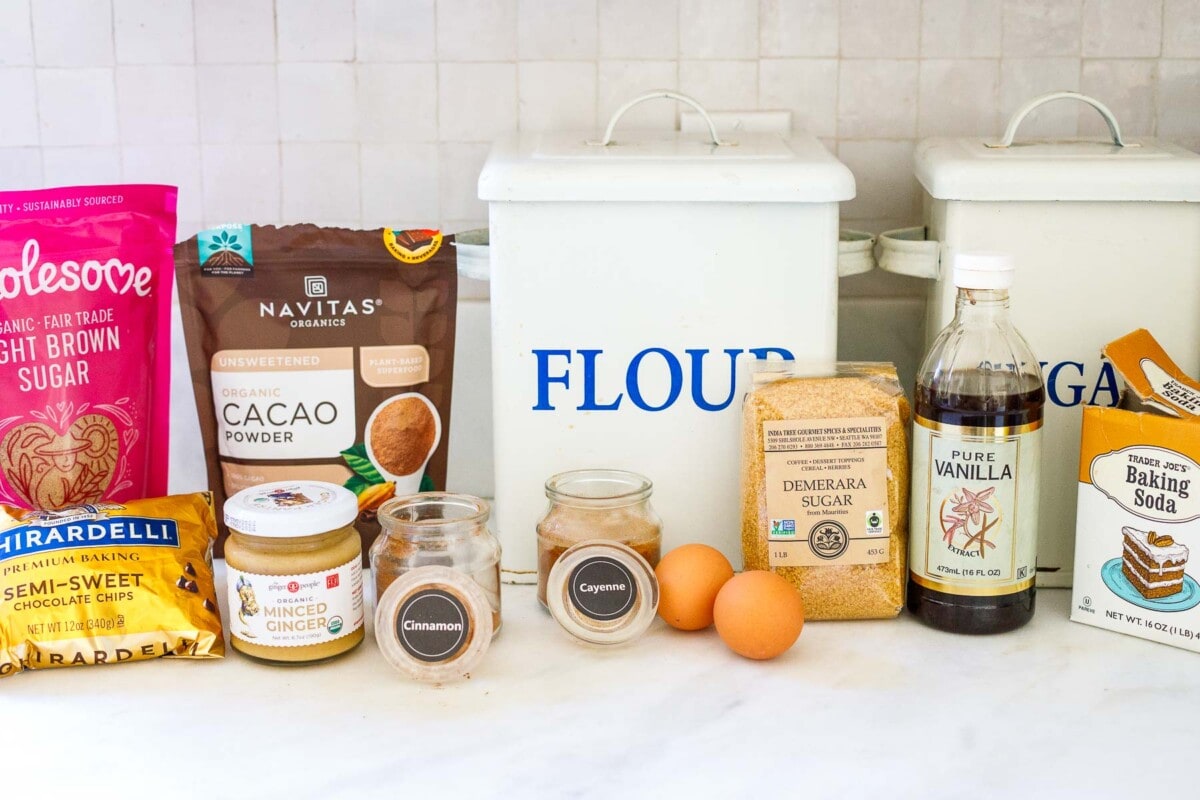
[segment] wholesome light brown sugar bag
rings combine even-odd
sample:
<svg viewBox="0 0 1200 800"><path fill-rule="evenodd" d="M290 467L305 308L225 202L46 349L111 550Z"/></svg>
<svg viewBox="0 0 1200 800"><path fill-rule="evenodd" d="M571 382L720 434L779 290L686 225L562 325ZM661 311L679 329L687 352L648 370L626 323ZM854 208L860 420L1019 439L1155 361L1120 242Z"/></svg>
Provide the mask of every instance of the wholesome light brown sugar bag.
<svg viewBox="0 0 1200 800"><path fill-rule="evenodd" d="M379 530L374 512L387 498L445 486L457 300L457 270L452 238L431 230L404 231L327 229L311 225L272 227L232 225L205 231L177 246L175 255L184 325L211 487L219 502L245 487L278 480L311 479L343 484L358 495L365 555Z"/></svg>

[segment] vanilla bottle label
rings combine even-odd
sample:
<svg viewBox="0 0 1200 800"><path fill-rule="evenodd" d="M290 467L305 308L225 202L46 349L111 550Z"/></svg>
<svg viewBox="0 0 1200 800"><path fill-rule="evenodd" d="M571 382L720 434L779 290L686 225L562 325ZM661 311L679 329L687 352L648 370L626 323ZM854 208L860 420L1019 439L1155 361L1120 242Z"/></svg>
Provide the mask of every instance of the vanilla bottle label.
<svg viewBox="0 0 1200 800"><path fill-rule="evenodd" d="M1041 420L1018 427L966 427L942 424L916 415L914 426L910 569L913 580L924 587L949 594L980 596L1004 595L1022 591L1033 585L1036 562L1036 543L1041 427Z"/></svg>

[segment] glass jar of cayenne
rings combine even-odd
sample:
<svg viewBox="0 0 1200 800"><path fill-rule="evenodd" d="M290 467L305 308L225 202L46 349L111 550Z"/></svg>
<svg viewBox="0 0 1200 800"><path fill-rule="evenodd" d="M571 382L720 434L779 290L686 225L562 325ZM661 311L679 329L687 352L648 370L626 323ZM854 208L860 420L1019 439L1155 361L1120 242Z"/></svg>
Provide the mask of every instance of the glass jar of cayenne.
<svg viewBox="0 0 1200 800"><path fill-rule="evenodd" d="M254 659L275 664L309 664L337 657L356 647L365 638L361 537L352 524L358 514L357 497L343 486L317 481L284 481L244 489L227 500L223 517L231 532L225 547L231 642L233 648Z"/></svg>
<svg viewBox="0 0 1200 800"><path fill-rule="evenodd" d="M650 504L653 486L648 478L633 472L609 469L588 469L558 473L546 482L545 491L549 501L548 510L537 526L538 552L538 600L547 608L547 582L554 565L569 548L583 541L604 540L621 543L636 551L653 569L658 563L661 551L662 523Z"/></svg>
<svg viewBox="0 0 1200 800"><path fill-rule="evenodd" d="M382 530L369 552L375 579L377 605L391 584L408 572L427 566L446 567L468 576L481 588L492 611L491 637L497 635L501 626L500 603L500 542L487 528L491 506L483 499L463 494L428 492L389 500L379 508L378 517Z"/></svg>

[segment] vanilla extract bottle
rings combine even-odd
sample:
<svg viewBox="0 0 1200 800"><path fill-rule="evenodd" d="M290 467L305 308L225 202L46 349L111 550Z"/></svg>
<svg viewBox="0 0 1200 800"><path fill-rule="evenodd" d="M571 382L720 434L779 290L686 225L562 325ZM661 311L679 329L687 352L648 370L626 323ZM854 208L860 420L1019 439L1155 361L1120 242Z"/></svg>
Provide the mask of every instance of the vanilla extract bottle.
<svg viewBox="0 0 1200 800"><path fill-rule="evenodd" d="M908 608L925 623L941 630L973 634L1001 633L1026 625L1034 613L1041 432L1045 392L1037 357L1009 319L1009 292L1013 278L1013 261L1003 254L961 253L954 258L954 279L957 290L955 318L938 336L919 370L915 388Z"/></svg>

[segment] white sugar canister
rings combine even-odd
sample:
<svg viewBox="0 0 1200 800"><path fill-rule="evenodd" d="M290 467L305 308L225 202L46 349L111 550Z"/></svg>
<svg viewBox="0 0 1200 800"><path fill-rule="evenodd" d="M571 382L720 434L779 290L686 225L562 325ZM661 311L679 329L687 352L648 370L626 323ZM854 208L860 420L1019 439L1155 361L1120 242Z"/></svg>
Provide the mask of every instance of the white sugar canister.
<svg viewBox="0 0 1200 800"><path fill-rule="evenodd" d="M643 99L673 98L703 111L693 99L662 90L637 98L616 113L603 137L594 132L522 134L495 144L479 178L479 197L489 203L495 462L495 527L502 542L505 580L524 582L536 579L536 523L546 510L545 480L558 473L581 468L624 468L650 477L663 527L663 551L685 542L706 542L739 564L739 417L751 358L788 357L825 366L835 360L839 250L838 203L854 196L854 176L813 137L741 133L724 142L709 121L707 134L614 130L622 112ZM860 254L846 260L848 273L864 266Z"/></svg>
<svg viewBox="0 0 1200 800"><path fill-rule="evenodd" d="M1071 586L1082 404L1115 406L1121 386L1110 365L1100 357L1103 345L1138 327L1150 327L1191 375L1200 367L1200 157L1177 146L1152 139L1125 139L1113 114L1099 100L1067 91L1035 98L1016 112L999 142L974 138L930 139L920 142L915 155L915 173L924 190L924 227L881 233L879 266L888 271L932 279L927 307L926 342L930 342L954 315L955 289L949 267L957 251L1000 251L1011 255L1016 266L1011 318L1042 362L1047 391L1042 453L1037 583L1043 586ZM1111 135L1102 139L1014 141L1022 120L1035 108L1053 100L1082 100L1104 117Z"/></svg>

